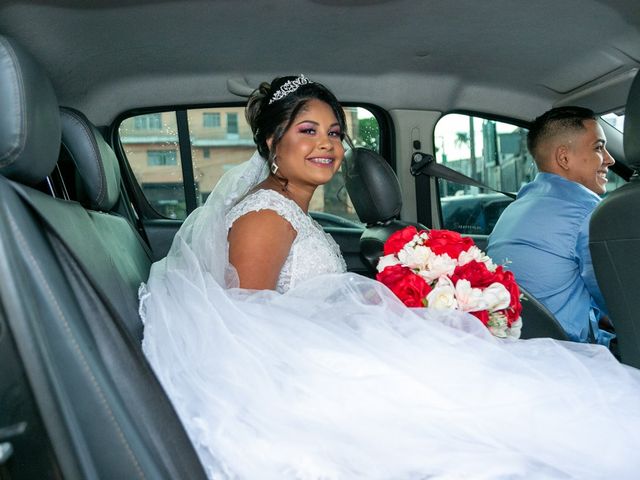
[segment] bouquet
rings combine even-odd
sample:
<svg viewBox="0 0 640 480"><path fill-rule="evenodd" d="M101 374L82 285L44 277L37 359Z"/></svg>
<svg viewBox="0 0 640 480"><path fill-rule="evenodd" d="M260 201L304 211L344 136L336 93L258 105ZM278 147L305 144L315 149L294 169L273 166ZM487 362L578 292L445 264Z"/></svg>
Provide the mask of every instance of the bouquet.
<svg viewBox="0 0 640 480"><path fill-rule="evenodd" d="M494 264L490 258L476 246L472 239L448 230L418 230L413 225L393 233L384 244L384 253L377 266L378 273L376 278L394 292L404 304L410 307L428 307L438 309L453 309L465 311L479 319L496 336L502 338L519 338L522 325L521 315L520 291L512 273Z"/></svg>

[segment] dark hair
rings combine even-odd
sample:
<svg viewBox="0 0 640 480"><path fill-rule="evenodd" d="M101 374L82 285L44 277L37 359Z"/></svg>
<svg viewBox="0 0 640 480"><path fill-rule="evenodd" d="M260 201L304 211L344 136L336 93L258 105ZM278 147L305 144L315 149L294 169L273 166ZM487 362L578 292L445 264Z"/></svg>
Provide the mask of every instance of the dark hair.
<svg viewBox="0 0 640 480"><path fill-rule="evenodd" d="M596 120L595 114L591 109L574 106L564 106L554 108L537 117L532 124L527 137L527 144L529 151L535 159L537 155L536 150L541 143L551 137L564 131L585 130L584 121L589 119Z"/></svg>
<svg viewBox="0 0 640 480"><path fill-rule="evenodd" d="M344 111L334 95L326 87L319 83L313 82L306 83L283 97L270 103L275 92L279 90L285 83L294 81L301 77L293 76L277 77L270 83L264 82L250 95L245 111L246 118L252 130L254 141L260 154L272 165L274 158L274 153L279 142L294 120L297 115L309 100L315 99L323 101L331 107L340 127L343 138L347 138L346 133L346 121ZM267 144L268 138L272 138L271 150Z"/></svg>

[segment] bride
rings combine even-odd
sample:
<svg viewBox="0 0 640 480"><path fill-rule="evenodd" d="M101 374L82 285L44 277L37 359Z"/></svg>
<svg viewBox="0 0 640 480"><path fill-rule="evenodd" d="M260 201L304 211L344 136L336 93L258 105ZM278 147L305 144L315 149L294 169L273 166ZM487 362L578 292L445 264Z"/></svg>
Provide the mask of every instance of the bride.
<svg viewBox="0 0 640 480"><path fill-rule="evenodd" d="M474 317L460 312L405 307L384 285L348 272L336 244L307 213L313 191L337 173L344 155L345 117L335 97L324 87L300 75L262 84L249 99L246 111L258 150L249 161L225 174L204 205L189 216L175 238L169 256L153 265L148 283L140 288L140 311L144 324L143 350L174 405L211 479L389 479L636 478L640 467L640 377L637 371L618 363L604 347L541 339L511 342L497 339Z"/></svg>

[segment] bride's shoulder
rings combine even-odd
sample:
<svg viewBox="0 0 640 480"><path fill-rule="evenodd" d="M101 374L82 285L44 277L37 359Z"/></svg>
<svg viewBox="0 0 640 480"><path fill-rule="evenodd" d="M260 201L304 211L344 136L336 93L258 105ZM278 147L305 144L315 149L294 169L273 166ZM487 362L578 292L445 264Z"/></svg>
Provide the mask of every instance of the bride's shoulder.
<svg viewBox="0 0 640 480"><path fill-rule="evenodd" d="M300 219L295 205L288 199L274 190L266 189L258 189L249 193L234 206L230 210L226 216L226 225L229 229L237 219L251 213L265 211L261 216L252 215L258 220L271 221L277 220L277 216L287 221L295 230L299 230ZM269 211L275 212L275 215Z"/></svg>
<svg viewBox="0 0 640 480"><path fill-rule="evenodd" d="M275 205L288 202L288 199L274 190L266 188L256 188L248 193L247 195L238 202L234 208L236 208L242 205Z"/></svg>

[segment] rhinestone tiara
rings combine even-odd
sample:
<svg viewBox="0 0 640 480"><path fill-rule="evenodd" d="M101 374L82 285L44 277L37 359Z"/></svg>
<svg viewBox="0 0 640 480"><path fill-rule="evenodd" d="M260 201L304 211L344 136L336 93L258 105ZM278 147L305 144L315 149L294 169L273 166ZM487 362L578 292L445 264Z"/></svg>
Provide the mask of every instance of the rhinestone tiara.
<svg viewBox="0 0 640 480"><path fill-rule="evenodd" d="M294 92L303 85L313 83L313 82L309 80L301 73L297 79L289 80L282 85L278 90L274 92L269 102L269 105L281 99Z"/></svg>

